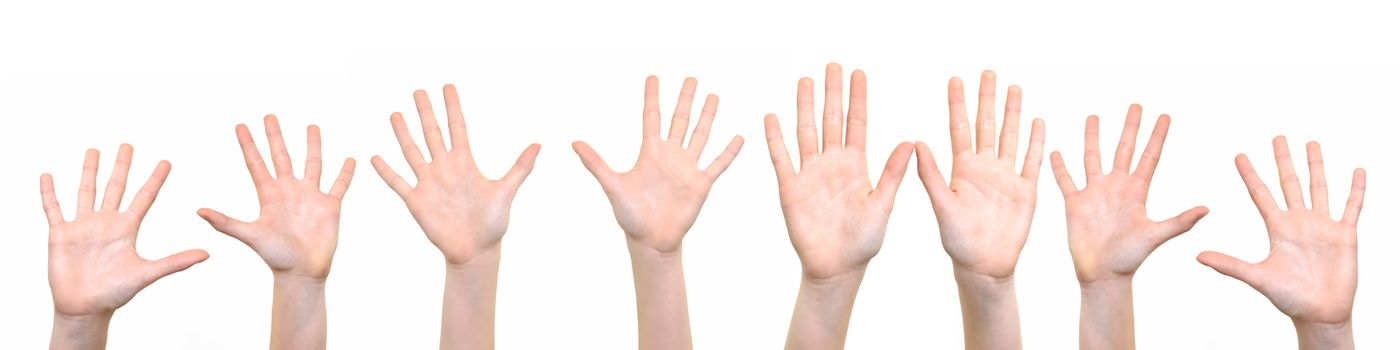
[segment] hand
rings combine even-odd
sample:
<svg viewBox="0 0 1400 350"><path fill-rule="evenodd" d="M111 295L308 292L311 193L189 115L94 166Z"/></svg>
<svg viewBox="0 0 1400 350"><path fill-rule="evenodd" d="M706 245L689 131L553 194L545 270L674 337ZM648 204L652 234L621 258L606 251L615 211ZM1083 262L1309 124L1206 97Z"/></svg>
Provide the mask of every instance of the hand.
<svg viewBox="0 0 1400 350"><path fill-rule="evenodd" d="M455 87L447 84L443 89L447 112L452 149L448 150L443 141L439 126L426 92L419 90L413 94L432 162L425 161L401 115L396 112L391 115L390 122L404 154L417 180L416 185L410 186L378 156L372 157L372 164L381 177L404 201L415 219L433 244L441 250L448 264L465 264L493 249L498 249L501 240L507 229L512 200L518 189L531 171L540 148L539 144L530 144L503 178L496 180L487 179L476 166L468 141L467 130Z"/></svg>
<svg viewBox="0 0 1400 350"><path fill-rule="evenodd" d="M765 118L766 137L779 185L780 198L791 241L801 260L805 276L816 281L863 270L880 249L896 191L903 177L911 152L911 145L902 142L891 154L877 187L871 188L865 155L867 115L866 76L861 70L853 71L851 78L850 109L843 123L841 66L829 63L826 70L822 134L820 145L814 118L813 80L805 77L798 82L797 111L797 134L801 164L800 172L793 171L776 114L768 114ZM841 141L845 123L845 143Z"/></svg>
<svg viewBox="0 0 1400 350"><path fill-rule="evenodd" d="M1041 163L1044 134L1043 120L1035 119L1031 129L1030 145L1020 174L1015 170L1021 101L1021 89L1014 85L1009 87L998 154L995 119L995 73L984 70L981 80L977 114L975 153L968 130L963 83L957 77L949 81L949 101L953 164L951 182L946 184L927 145L920 143L917 152L919 174L932 202L939 226L944 247L957 269L990 279L1007 279L1012 276L1021 250L1027 238L1036 201L1036 181Z"/></svg>
<svg viewBox="0 0 1400 350"><path fill-rule="evenodd" d="M1365 173L1363 169L1354 169L1350 194L1340 221L1333 220L1328 207L1328 196L1320 145L1314 141L1307 144L1312 207L1306 207L1285 137L1279 136L1272 141L1287 210L1278 208L1267 186L1260 180L1247 157L1242 154L1235 158L1236 166L1264 220L1270 243L1269 255L1260 263L1250 263L1216 252L1204 252L1197 257L1199 261L1223 274L1243 281L1263 294L1282 312L1292 318L1300 330L1300 340L1304 340L1303 329L1310 326L1346 327L1349 339L1350 320L1357 283L1357 244L1356 227L1365 191Z"/></svg>
<svg viewBox="0 0 1400 350"><path fill-rule="evenodd" d="M628 171L621 173L614 172L586 142L577 141L572 144L585 166L599 182L611 203L618 223L626 234L629 240L660 253L673 253L680 249L682 238L695 221L712 185L733 161L743 144L743 138L736 135L721 154L706 169L698 169L697 164L708 139L710 129L718 104L718 97L712 94L707 96L698 122L692 134L688 145L684 144L697 82L694 78L687 78L684 82L670 126L669 136L663 140L660 136L660 109L658 99L658 79L650 75L646 81L644 99L642 146L634 166Z"/></svg>
<svg viewBox="0 0 1400 350"><path fill-rule="evenodd" d="M52 291L56 317L110 316L117 309L132 299L135 294L160 278L186 269L209 258L204 250L189 250L154 261L147 260L139 256L134 246L140 224L156 197L171 169L169 162L161 161L155 170L130 203L126 211L118 210L125 189L133 151L130 145L122 144L101 207L95 212L93 208L96 195L95 178L97 174L99 155L97 150L88 150L85 158L75 219L65 222L55 195L51 175L43 174L40 179L40 190L49 226L49 283Z"/></svg>
<svg viewBox="0 0 1400 350"><path fill-rule="evenodd" d="M295 178L290 160L276 117L269 115L263 118L277 177L270 175L247 127L241 124L236 127L236 133L260 203L260 217L252 222L239 221L208 208L199 209L198 215L210 223L213 228L245 243L261 256L274 273L323 280L328 276L336 245L341 201L351 181L355 166L354 159L346 159L343 168L328 194L319 190L321 167L321 143L319 127L312 125L307 128L307 154L303 180Z"/></svg>
<svg viewBox="0 0 1400 350"><path fill-rule="evenodd" d="M1170 117L1164 114L1158 118L1150 139L1136 169L1130 171L1142 111L1140 105L1132 104L1129 110L1115 155L1112 172L1103 174L1099 153L1098 118L1092 115L1086 121L1084 162L1087 184L1083 190L1077 189L1059 152L1051 153L1052 169L1065 200L1070 250L1075 263L1076 273L1081 283L1090 284L1104 280L1131 279L1136 270L1153 250L1170 239L1187 231L1209 211L1204 207L1196 207L1166 221L1154 221L1147 218L1145 205L1151 180L1159 160L1170 123Z"/></svg>

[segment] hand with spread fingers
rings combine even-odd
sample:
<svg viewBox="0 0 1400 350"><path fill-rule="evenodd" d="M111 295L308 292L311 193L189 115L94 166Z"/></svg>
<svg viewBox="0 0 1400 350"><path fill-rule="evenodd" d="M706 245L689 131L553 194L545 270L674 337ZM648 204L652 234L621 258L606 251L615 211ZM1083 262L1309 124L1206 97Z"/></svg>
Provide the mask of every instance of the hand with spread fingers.
<svg viewBox="0 0 1400 350"><path fill-rule="evenodd" d="M782 135L777 116L769 113L765 118L766 138L778 181L779 196L791 241L801 261L803 271L802 280L787 339L787 348L804 349L843 348L854 300L868 263L880 250L897 189L905 173L913 146L903 142L892 151L877 185L872 188L866 161L867 85L865 73L857 69L852 73L849 112L842 112L843 88L841 67L833 63L826 66L825 97L820 137L814 117L814 83L809 77L799 80L797 98L797 134L801 170L793 169Z"/></svg>
<svg viewBox="0 0 1400 350"><path fill-rule="evenodd" d="M1244 282L1264 295L1282 312L1293 320L1301 349L1351 349L1355 347L1352 339L1351 316L1358 280L1356 227L1364 198L1366 174L1362 168L1354 169L1349 196L1339 222L1331 214L1320 144L1311 141L1306 147L1312 204L1310 208L1306 205L1286 139L1279 135L1272 141L1286 209L1279 208L1268 187L1261 181L1248 158L1242 153L1235 158L1236 165L1250 195L1264 220L1270 243L1269 255L1260 263L1249 263L1225 254L1208 251L1198 255L1198 261L1226 275Z"/></svg>
<svg viewBox="0 0 1400 350"><path fill-rule="evenodd" d="M649 76L645 82L642 146L635 164L630 170L620 173L613 171L588 144L578 140L572 145L585 166L597 179L612 205L617 222L626 235L632 262L636 290L640 349L679 349L692 347L681 255L682 240L696 220L713 184L732 162L742 146L744 140L736 135L717 158L702 170L698 166L718 105L718 97L712 94L706 97L699 119L687 143L686 138L697 82L694 78L685 78L671 121L667 137L662 139L660 133L660 112L657 77Z"/></svg>
<svg viewBox="0 0 1400 350"><path fill-rule="evenodd" d="M238 221L211 209L200 209L197 213L215 229L248 244L267 264L274 274L274 292L271 348L325 348L326 323L324 291L337 241L341 201L350 183L355 167L354 159L347 159L328 193L320 191L321 159L321 137L319 128L313 124L307 128L307 154L303 179L296 178L276 117L267 115L264 122L276 176L269 173L247 127L241 124L236 127L236 134L259 199L260 211L258 219L251 222Z"/></svg>
<svg viewBox="0 0 1400 350"><path fill-rule="evenodd" d="M953 161L951 181L946 183L927 145L919 143L917 153L919 174L931 200L945 250L952 259L962 305L967 348L988 348L1003 349L1020 347L1019 317L1015 297L1013 273L1021 250L1027 239L1035 206L1037 182L1042 156L1045 123L1037 118L1032 124L1029 144L1021 172L1016 171L1020 127L1021 89L1014 85L1009 87L999 145L995 118L996 90L995 73L984 70L980 82L974 144L969 129L962 81L958 77L950 80L948 94Z"/></svg>
<svg viewBox="0 0 1400 350"><path fill-rule="evenodd" d="M417 146L401 113L392 113L390 122L403 154L416 178L416 184L410 185L378 156L372 157L372 164L381 177L404 201L410 212L429 239L445 256L446 272L440 346L445 349L469 348L476 349L492 348L494 344L494 313L496 285L500 259L500 243L507 229L512 201L518 189L532 170L540 148L539 144L530 144L503 178L496 180L487 179L477 167L468 142L467 128L456 89L452 84L443 87L451 145L450 149L446 146L426 91L418 90L413 95L431 160L427 160Z"/></svg>
<svg viewBox="0 0 1400 350"><path fill-rule="evenodd" d="M50 347L56 349L101 349L105 347L108 326L116 310L127 303L140 291L159 279L206 260L209 256L204 250L188 250L154 261L144 259L136 252L135 243L139 227L171 170L170 162L161 161L150 177L133 198L124 212L120 208L134 151L130 145L122 144L99 208L94 209L99 153L96 149L88 150L84 162L74 220L65 221L55 194L52 178L48 173L40 177L40 192L49 227L48 277L54 304L54 318Z"/></svg>
<svg viewBox="0 0 1400 350"><path fill-rule="evenodd" d="M1090 116L1086 121L1084 155L1086 186L1082 189L1077 188L1059 152L1051 153L1052 169L1065 200L1070 250L1081 286L1080 343L1081 349L1126 349L1135 347L1131 281L1137 269L1155 248L1192 228L1209 211L1204 207L1196 207L1166 221L1153 221L1147 217L1146 204L1149 186L1161 156L1171 118L1165 114L1159 117L1135 170L1131 166L1141 121L1142 107L1136 104L1130 107L1114 158L1112 172L1103 173L1099 148L1099 124L1097 116Z"/></svg>

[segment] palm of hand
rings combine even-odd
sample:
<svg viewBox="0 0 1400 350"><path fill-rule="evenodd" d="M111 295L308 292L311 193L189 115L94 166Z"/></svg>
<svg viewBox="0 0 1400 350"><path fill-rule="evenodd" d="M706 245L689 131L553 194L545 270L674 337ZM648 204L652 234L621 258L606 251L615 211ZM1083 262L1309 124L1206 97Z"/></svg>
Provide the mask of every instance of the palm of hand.
<svg viewBox="0 0 1400 350"><path fill-rule="evenodd" d="M997 158L994 153L978 154L965 152L955 156L953 173L949 188L954 195L951 201L939 201L935 212L939 223L944 247L956 264L993 277L1003 277L1012 275L1022 247L1027 239L1036 199L1036 187L1033 183L1015 172L1013 161Z"/></svg>
<svg viewBox="0 0 1400 350"><path fill-rule="evenodd" d="M1158 244L1149 233L1153 223L1146 215L1147 182L1142 178L1127 174L1115 173L1100 177L1084 189L1066 196L1065 205L1067 216L1070 251L1074 261L1077 277L1085 283L1114 277L1133 274Z"/></svg>
<svg viewBox="0 0 1400 350"><path fill-rule="evenodd" d="M319 191L315 184L296 179L279 179L262 185L259 190L261 207L259 219L251 223L254 228L250 245L269 266L273 271L288 271L311 277L324 277L328 276L337 241L340 206L340 199Z"/></svg>
<svg viewBox="0 0 1400 350"><path fill-rule="evenodd" d="M423 229L431 242L441 250L449 263L463 263L478 255L480 251L499 243L507 230L509 219L509 211L514 189L501 182L487 179L458 156L451 154L444 159L436 160L419 170L419 182L404 198L409 209L415 219Z"/></svg>
<svg viewBox="0 0 1400 350"><path fill-rule="evenodd" d="M53 295L55 309L60 313L68 315L89 315L110 312L129 302L138 292L151 282L149 267L150 262L138 256L134 246L138 221L124 214L104 212L80 218L51 228L49 242L49 279Z"/></svg>
<svg viewBox="0 0 1400 350"><path fill-rule="evenodd" d="M780 199L792 243L808 275L817 278L831 277L863 266L878 253L882 244L890 208L871 197L872 189L866 170L864 153L842 149L828 151L819 158L806 165L789 183L780 186Z"/></svg>
<svg viewBox="0 0 1400 350"><path fill-rule="evenodd" d="M657 142L644 147L634 168L627 172L618 174L616 184L606 191L614 210L619 225L630 237L660 251L673 251L678 249L685 234L694 223L713 183L695 164L696 160L680 147L666 147L672 144Z"/></svg>
<svg viewBox="0 0 1400 350"><path fill-rule="evenodd" d="M1318 322L1341 322L1349 319L1357 286L1357 244L1355 227L1333 220L1324 212L1296 209L1281 213L1265 222L1270 238L1271 247L1268 257L1257 265L1257 288L1283 313L1296 319Z"/></svg>

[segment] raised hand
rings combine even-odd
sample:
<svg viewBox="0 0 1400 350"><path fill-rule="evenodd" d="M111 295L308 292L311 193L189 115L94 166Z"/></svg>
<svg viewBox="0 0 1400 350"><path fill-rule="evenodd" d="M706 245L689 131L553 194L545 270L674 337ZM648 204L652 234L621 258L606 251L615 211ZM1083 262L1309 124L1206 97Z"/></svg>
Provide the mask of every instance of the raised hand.
<svg viewBox="0 0 1400 350"><path fill-rule="evenodd" d="M930 197L939 226L944 249L952 259L962 298L966 341L969 348L1007 348L1020 346L1018 317L1012 278L1019 255L1028 235L1036 200L1036 187L1042 156L1044 122L1039 119L1033 120L1029 146L1021 172L1016 171L1017 145L1020 130L1021 90L1016 86L1009 87L999 145L995 117L995 73L985 70L981 76L976 122L976 142L974 147L967 120L963 82L957 77L950 79L948 96L953 159L951 182L945 182L927 145L920 143L917 151L919 175Z"/></svg>
<svg viewBox="0 0 1400 350"><path fill-rule="evenodd" d="M237 239L251 247L267 264L274 274L274 292L272 348L325 348L325 319L324 286L329 273L337 241L341 201L351 181L355 167L354 159L346 159L340 173L328 193L320 191L320 178L322 166L320 129L313 124L307 128L307 154L303 179L294 176L291 162L276 117L268 114L264 120L276 177L269 173L247 127L241 124L236 126L236 134L259 199L260 213L257 220L250 222L240 221L208 208L199 209L198 215L208 221L213 228Z"/></svg>
<svg viewBox="0 0 1400 350"><path fill-rule="evenodd" d="M633 168L623 173L613 172L590 146L580 140L572 145L585 166L597 179L612 204L616 219L626 235L632 259L637 301L639 336L639 349L667 349L690 348L691 341L681 256L681 241L695 221L712 185L734 159L742 146L743 139L736 135L722 153L706 168L700 169L697 164L705 146L718 105L718 97L712 94L706 97L699 120L691 135L689 143L685 142L697 81L690 77L684 81L671 122L668 136L663 140L660 135L660 108L658 98L658 79L650 75L646 80L644 98L642 147Z"/></svg>
<svg viewBox="0 0 1400 350"><path fill-rule="evenodd" d="M500 258L500 243L507 229L511 205L516 192L532 170L540 148L539 144L530 144L503 178L496 180L487 179L476 166L468 141L467 129L455 87L449 84L443 87L451 145L450 151L445 145L427 93L421 89L413 94L431 160L427 161L417 146L401 114L396 112L391 115L390 122L401 149L417 180L415 185L409 185L378 156L372 157L372 165L388 185L403 199L409 210L431 242L443 253L447 266L442 318L441 347L445 349L469 348L478 349L494 347L494 308L496 284Z"/></svg>
<svg viewBox="0 0 1400 350"><path fill-rule="evenodd" d="M867 91L865 74L859 70L852 72L849 112L842 114L843 81L841 67L833 63L826 66L825 99L820 138L814 118L813 80L804 77L798 83L797 106L797 136L801 162L799 171L792 168L776 114L768 114L765 118L766 139L778 180L780 199L790 238L802 264L803 280L788 337L788 348L839 348L843 345L854 299L868 262L876 255L881 247L896 191L904 175L913 146L902 142L890 155L877 186L872 188L866 162Z"/></svg>
<svg viewBox="0 0 1400 350"><path fill-rule="evenodd" d="M1198 261L1228 276L1241 280L1264 295L1282 312L1293 320L1298 333L1300 349L1330 349L1353 348L1351 332L1351 314L1358 281L1356 227L1362 206L1365 189L1365 170L1354 169L1350 193L1340 221L1332 219L1328 204L1328 194L1320 145L1311 141L1306 147L1309 169L1312 208L1306 206L1286 140L1282 135L1272 140L1286 209L1279 208L1266 185L1260 180L1248 158L1242 153L1235 158L1236 166L1251 196L1264 220L1270 243L1269 255L1260 263L1248 263L1225 254L1208 251L1198 255Z"/></svg>
<svg viewBox="0 0 1400 350"><path fill-rule="evenodd" d="M1131 168L1142 113L1141 106L1133 103L1129 110L1114 158L1112 171L1104 175L1100 158L1098 117L1092 115L1086 120L1084 161L1087 185L1081 190L1077 188L1059 151L1051 153L1051 166L1065 201L1070 250L1081 286L1081 349L1121 349L1134 347L1131 284L1136 270L1156 247L1188 230L1208 212L1205 207L1196 207L1166 221L1154 221L1148 218L1145 205L1151 180L1160 159L1171 119L1166 114L1159 117L1136 169Z"/></svg>
<svg viewBox="0 0 1400 350"><path fill-rule="evenodd" d="M40 191L49 226L48 276L55 310L51 347L58 349L99 349L105 347L107 327L115 311L128 302L140 291L162 277L181 271L207 259L209 255L204 250L188 250L155 261L147 260L138 255L135 246L139 226L155 199L171 169L170 162L162 161L123 212L119 209L126 186L133 150L130 145L122 144L100 207L94 210L99 153L95 148L88 150L84 161L75 217L72 221L65 221L55 194L51 175L43 174L40 178Z"/></svg>

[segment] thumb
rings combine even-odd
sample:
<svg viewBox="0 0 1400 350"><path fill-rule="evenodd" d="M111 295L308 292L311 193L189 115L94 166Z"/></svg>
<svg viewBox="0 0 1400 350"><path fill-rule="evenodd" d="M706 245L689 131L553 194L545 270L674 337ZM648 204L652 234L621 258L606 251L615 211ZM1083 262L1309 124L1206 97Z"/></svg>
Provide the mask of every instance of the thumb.
<svg viewBox="0 0 1400 350"><path fill-rule="evenodd" d="M197 263L205 261L210 255L205 251L198 249L184 251L152 262L147 265L147 284L151 283L159 279L174 273L185 270Z"/></svg>
<svg viewBox="0 0 1400 350"><path fill-rule="evenodd" d="M250 244L251 232L248 228L249 223L233 219L217 211L207 208L202 208L197 211L198 215L209 223L214 229L239 240L246 244Z"/></svg>
<svg viewBox="0 0 1400 350"><path fill-rule="evenodd" d="M536 143L529 146L523 151L512 168L505 174L501 180L505 181L511 186L512 190L518 189L532 171L541 148L540 144Z"/></svg>
<svg viewBox="0 0 1400 350"><path fill-rule="evenodd" d="M1156 223L1158 234L1158 245L1188 231L1209 212L1208 208L1201 206L1197 206L1169 219L1162 221Z"/></svg>
<svg viewBox="0 0 1400 350"><path fill-rule="evenodd" d="M1257 269L1254 265L1231 256L1212 251L1207 251L1198 255L1197 260L1201 263L1212 268L1218 272L1244 282L1254 288L1259 289L1258 283L1259 279Z"/></svg>
<svg viewBox="0 0 1400 350"><path fill-rule="evenodd" d="M572 145L583 164L595 177L603 187L610 188L610 184L612 176L612 170L590 146L582 141L575 141Z"/></svg>

